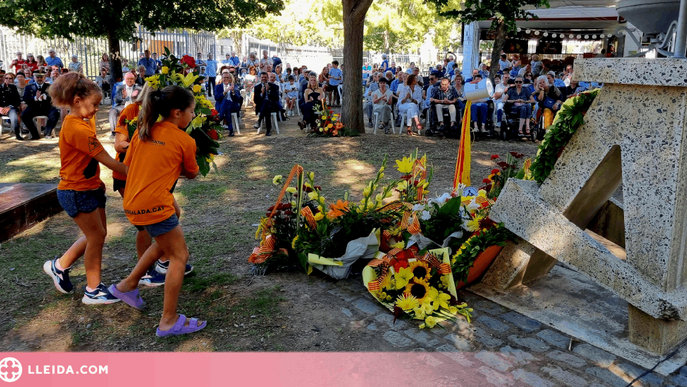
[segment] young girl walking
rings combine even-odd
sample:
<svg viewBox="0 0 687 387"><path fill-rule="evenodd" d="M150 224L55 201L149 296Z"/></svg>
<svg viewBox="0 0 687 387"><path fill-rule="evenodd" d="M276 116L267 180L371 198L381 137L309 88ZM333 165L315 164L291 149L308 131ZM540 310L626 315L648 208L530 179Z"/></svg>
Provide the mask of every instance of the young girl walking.
<svg viewBox="0 0 687 387"><path fill-rule="evenodd" d="M183 280L185 268L189 255L183 232L174 209L174 197L170 191L182 172L189 179L195 178L200 170L196 162L196 143L184 130L194 117L195 100L193 94L182 87L168 86L161 90L151 92L141 106L138 129L131 140L124 163L129 166L129 171L123 205L125 213L130 222L145 229L156 242L147 249L129 276L117 284L109 287L110 293L133 307L140 309L145 305L137 288L139 281L146 273L149 267L162 255L170 261L165 281L163 313L156 333L159 337L197 332L208 324L195 318L189 319L177 313L178 298ZM159 116L163 117L162 121L156 122Z"/></svg>
<svg viewBox="0 0 687 387"><path fill-rule="evenodd" d="M115 142L114 146L116 153L116 159L123 162L131 141L129 137L129 133L127 121L131 121L139 116L140 107L151 90L147 84L137 96L133 103L124 108L120 114L115 131ZM164 284L166 271L170 261L157 261L141 279L139 284L147 286L159 286ZM152 243L152 237L146 232L142 226L136 226L137 229L136 242L137 259L139 260ZM118 192L124 197L126 185L126 176L113 171L113 189ZM174 205L176 216L180 217L180 208L175 200ZM193 269L192 265L187 265L185 274L189 274Z"/></svg>
<svg viewBox="0 0 687 387"><path fill-rule="evenodd" d="M95 126L92 120L98 110L102 97L99 86L79 73L69 73L58 78L51 87L52 102L57 106L70 109L70 113L65 117L59 137L59 144L61 164L60 177L57 193L59 203L85 234L77 240L62 257L44 263L43 269L52 279L57 289L63 293L73 293L73 286L69 277L70 268L77 259L84 255L87 285L82 300L84 304L110 304L118 301L101 282L101 264L104 241L107 234L105 207L105 186L100 177L99 162L116 172L126 176L127 166L111 158L97 139Z"/></svg>

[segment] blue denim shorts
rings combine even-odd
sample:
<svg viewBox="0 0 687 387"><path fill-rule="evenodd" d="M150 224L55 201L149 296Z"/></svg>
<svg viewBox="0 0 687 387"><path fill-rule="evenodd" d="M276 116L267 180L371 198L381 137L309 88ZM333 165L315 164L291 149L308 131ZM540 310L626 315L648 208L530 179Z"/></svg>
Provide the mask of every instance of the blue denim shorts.
<svg viewBox="0 0 687 387"><path fill-rule="evenodd" d="M156 237L167 233L171 231L179 225L178 217L175 214L167 219L161 222L149 225L142 226L150 235L152 237Z"/></svg>
<svg viewBox="0 0 687 387"><path fill-rule="evenodd" d="M103 189L99 189L88 191L60 190L58 188L57 193L58 200L60 204L70 217L74 218L80 213L90 213L94 211L98 208L105 208L106 200L105 192Z"/></svg>

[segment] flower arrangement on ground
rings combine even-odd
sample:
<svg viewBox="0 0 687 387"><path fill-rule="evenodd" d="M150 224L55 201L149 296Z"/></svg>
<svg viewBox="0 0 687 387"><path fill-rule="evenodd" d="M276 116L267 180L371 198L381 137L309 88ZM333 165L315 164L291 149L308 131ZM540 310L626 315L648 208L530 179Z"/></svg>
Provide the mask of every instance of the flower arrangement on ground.
<svg viewBox="0 0 687 387"><path fill-rule="evenodd" d="M410 318L423 321L419 328L432 328L438 323L445 320L455 320L458 314L464 316L470 322L472 309L467 307L466 303L459 301L449 262L448 248L429 250L425 254L408 259L406 265L399 265L395 262L395 254L402 253L397 249L387 254L379 253L377 257L366 266L363 272L363 280L370 293L383 305L394 313L395 319L406 313Z"/></svg>
<svg viewBox="0 0 687 387"><path fill-rule="evenodd" d="M317 117L316 121L316 125L312 128L308 134L311 136L328 137L353 136L358 136L357 132L351 130L344 126L340 119L340 114L334 114L332 109L323 104L317 104L313 109Z"/></svg>
<svg viewBox="0 0 687 387"><path fill-rule="evenodd" d="M217 167L214 161L214 157L219 154L219 140L222 127L218 118L218 113L214 110L213 105L205 96L202 85L203 77L200 73L200 68L195 66L195 61L192 57L185 55L180 59L171 54L169 49L165 47L165 56L162 60L163 66L160 73L146 78L147 83L154 91L170 85L176 85L189 89L194 95L196 101L195 116L186 131L196 142L196 159L200 169L200 173L205 177L212 166L217 173Z"/></svg>

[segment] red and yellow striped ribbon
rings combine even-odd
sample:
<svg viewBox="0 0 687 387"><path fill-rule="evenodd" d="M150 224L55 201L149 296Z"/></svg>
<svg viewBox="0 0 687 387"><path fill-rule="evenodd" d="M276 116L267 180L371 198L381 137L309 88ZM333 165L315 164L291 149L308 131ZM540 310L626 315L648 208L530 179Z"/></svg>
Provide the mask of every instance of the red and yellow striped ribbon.
<svg viewBox="0 0 687 387"><path fill-rule="evenodd" d="M454 191L460 183L470 187L471 147L470 131L471 109L471 101L468 100L465 107L462 125L461 136L453 184Z"/></svg>
<svg viewBox="0 0 687 387"><path fill-rule="evenodd" d="M308 224L312 229L316 229L316 222L314 218L314 216L310 208L306 206L301 209L301 215L304 216Z"/></svg>

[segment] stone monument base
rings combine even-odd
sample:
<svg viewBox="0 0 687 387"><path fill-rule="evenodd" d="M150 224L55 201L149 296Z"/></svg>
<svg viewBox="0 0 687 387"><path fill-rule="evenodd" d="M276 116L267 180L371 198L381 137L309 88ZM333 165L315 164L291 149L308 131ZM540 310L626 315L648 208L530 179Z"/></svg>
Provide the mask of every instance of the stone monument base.
<svg viewBox="0 0 687 387"><path fill-rule="evenodd" d="M678 325L684 329L685 322L678 321L666 322L671 326L657 326L654 319L633 307L609 290L604 288L585 275L559 264L548 275L528 285L516 286L505 293L497 292L493 288L482 283L471 286L468 290L582 341L611 353L616 356L650 369L665 357L631 342L628 336L628 322L646 321L645 329L634 329L635 332L645 331L645 343L653 343L676 337L681 337L680 332L671 335L674 330L672 325ZM663 363L656 369L657 373L666 376L677 370L687 362L687 346L683 346L676 355ZM634 310L650 319L645 321L636 316L630 317L627 312L629 306L631 316ZM581 343L574 342L572 346L572 350Z"/></svg>

